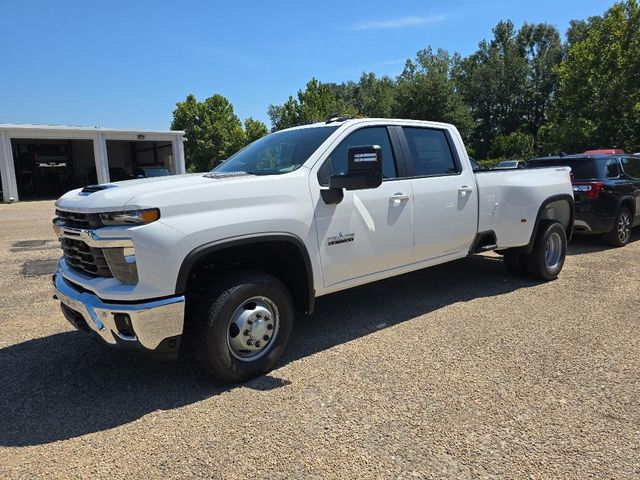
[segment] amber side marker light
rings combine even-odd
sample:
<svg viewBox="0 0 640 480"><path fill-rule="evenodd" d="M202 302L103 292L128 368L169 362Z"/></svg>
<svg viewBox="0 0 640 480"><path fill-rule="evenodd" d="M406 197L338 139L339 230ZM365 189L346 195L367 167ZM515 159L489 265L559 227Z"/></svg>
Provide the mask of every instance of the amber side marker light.
<svg viewBox="0 0 640 480"><path fill-rule="evenodd" d="M142 223L150 223L155 221L159 219L160 217L160 213L159 209L155 208L154 209L150 209L144 210L139 211L139 218L141 219Z"/></svg>

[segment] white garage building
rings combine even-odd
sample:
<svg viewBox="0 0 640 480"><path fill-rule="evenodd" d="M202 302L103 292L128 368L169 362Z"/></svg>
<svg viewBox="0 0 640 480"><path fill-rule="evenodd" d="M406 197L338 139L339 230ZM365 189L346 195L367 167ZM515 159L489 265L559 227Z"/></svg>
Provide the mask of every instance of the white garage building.
<svg viewBox="0 0 640 480"><path fill-rule="evenodd" d="M186 174L183 143L184 131L153 131L64 126L0 124L0 176L3 202L10 202L28 199L56 198L68 190L91 184L115 181L162 173Z"/></svg>

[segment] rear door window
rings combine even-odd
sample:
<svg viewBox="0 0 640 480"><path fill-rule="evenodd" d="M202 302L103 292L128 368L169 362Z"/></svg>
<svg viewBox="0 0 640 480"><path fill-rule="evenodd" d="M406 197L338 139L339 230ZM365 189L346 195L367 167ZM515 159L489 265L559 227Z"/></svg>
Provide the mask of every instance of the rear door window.
<svg viewBox="0 0 640 480"><path fill-rule="evenodd" d="M411 159L411 175L415 177L426 176L436 176L456 174L460 171L454 158L452 150L444 130L425 128L403 127L403 131L408 145Z"/></svg>
<svg viewBox="0 0 640 480"><path fill-rule="evenodd" d="M624 173L630 177L637 179L640 179L640 157L626 157L621 159L622 166Z"/></svg>

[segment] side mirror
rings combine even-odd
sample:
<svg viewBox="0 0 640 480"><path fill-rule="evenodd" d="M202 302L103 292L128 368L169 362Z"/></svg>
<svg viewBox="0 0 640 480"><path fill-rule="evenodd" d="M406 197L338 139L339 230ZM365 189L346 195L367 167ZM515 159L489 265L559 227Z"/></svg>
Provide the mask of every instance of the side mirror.
<svg viewBox="0 0 640 480"><path fill-rule="evenodd" d="M329 189L335 189L355 190L376 188L382 184L382 151L381 147L377 145L371 146L358 146L349 148L348 155L347 173L339 175L332 175L329 180Z"/></svg>
<svg viewBox="0 0 640 480"><path fill-rule="evenodd" d="M383 176L382 173L382 150L380 146L376 145L370 146L356 146L348 149L348 154L347 173L336 175L332 175L329 179L329 188L321 190L321 195L326 204L336 204L341 202L344 196L343 190L350 190L373 189L381 185Z"/></svg>

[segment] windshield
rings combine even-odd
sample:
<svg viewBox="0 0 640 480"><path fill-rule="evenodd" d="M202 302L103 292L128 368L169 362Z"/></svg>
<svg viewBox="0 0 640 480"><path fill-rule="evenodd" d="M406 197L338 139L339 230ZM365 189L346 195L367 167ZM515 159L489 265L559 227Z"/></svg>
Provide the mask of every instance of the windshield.
<svg viewBox="0 0 640 480"><path fill-rule="evenodd" d="M263 175L284 174L295 170L301 166L322 143L337 129L337 125L315 127L272 133L252 143L232 156L212 171L218 173L244 172L257 175Z"/></svg>

